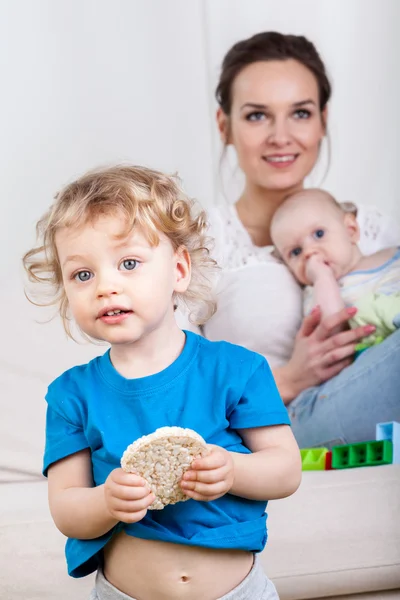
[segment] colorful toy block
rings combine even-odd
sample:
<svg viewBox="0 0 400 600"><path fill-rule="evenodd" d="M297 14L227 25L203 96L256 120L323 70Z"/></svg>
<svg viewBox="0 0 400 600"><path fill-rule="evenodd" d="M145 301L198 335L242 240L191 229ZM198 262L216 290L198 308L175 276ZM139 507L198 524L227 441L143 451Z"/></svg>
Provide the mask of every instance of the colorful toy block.
<svg viewBox="0 0 400 600"><path fill-rule="evenodd" d="M400 422L388 422L376 424L376 440L353 444L334 446L330 452L326 447L301 449L302 470L307 471L341 469L369 466L376 466L395 463L400 464Z"/></svg>
<svg viewBox="0 0 400 600"><path fill-rule="evenodd" d="M326 455L325 466L325 470L332 470L332 451L328 451Z"/></svg>
<svg viewBox="0 0 400 600"><path fill-rule="evenodd" d="M334 446L332 449L332 469L340 469L367 466L374 466L392 463L393 451L393 445L391 440L382 440L378 441L373 441L340 446Z"/></svg>
<svg viewBox="0 0 400 600"><path fill-rule="evenodd" d="M392 442L393 446L393 457L392 462L396 464L400 464L400 423L396 422L388 422L386 423L380 423L376 425L376 440L388 440Z"/></svg>
<svg viewBox="0 0 400 600"><path fill-rule="evenodd" d="M328 448L313 448L309 449L304 449L300 450L302 462L302 470L306 471L325 470L326 456L328 452Z"/></svg>

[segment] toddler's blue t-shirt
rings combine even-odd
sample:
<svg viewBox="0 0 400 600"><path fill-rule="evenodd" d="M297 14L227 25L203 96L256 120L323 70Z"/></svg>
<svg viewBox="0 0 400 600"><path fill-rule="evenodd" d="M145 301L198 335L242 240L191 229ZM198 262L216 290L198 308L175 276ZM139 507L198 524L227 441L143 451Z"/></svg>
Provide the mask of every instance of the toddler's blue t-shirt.
<svg viewBox="0 0 400 600"><path fill-rule="evenodd" d="M249 453L236 430L289 423L288 414L279 394L267 362L262 356L238 346L223 342L212 342L186 331L186 342L182 353L169 367L154 375L136 379L126 379L117 372L111 363L109 351L85 365L75 367L65 372L50 385L46 397L47 403L46 442L43 471L45 475L50 464L89 447L91 453L94 485L102 485L112 470L119 467L122 455L127 446L140 437L165 426L177 426L192 429L197 432L210 444L218 445L232 452ZM134 524L119 524L100 538L89 540L69 539L65 548L69 574L75 577L82 577L97 569L101 556L101 550L114 533L123 530L128 534L140 538L219 549L238 549L254 552L260 552L266 544L266 502L254 501L227 494L215 501L205 502L190 500L165 507L159 511L148 511L144 519Z"/></svg>

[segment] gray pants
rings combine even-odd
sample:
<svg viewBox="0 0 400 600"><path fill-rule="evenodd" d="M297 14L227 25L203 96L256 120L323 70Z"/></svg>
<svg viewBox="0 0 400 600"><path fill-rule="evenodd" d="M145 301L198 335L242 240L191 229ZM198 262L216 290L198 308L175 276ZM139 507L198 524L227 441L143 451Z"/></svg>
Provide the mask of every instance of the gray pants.
<svg viewBox="0 0 400 600"><path fill-rule="evenodd" d="M218 600L280 600L274 585L267 577L264 573L261 564L256 554L253 567L248 576L233 590ZM119 591L106 580L101 570L97 572L95 588L92 592L89 600L135 600L135 599Z"/></svg>

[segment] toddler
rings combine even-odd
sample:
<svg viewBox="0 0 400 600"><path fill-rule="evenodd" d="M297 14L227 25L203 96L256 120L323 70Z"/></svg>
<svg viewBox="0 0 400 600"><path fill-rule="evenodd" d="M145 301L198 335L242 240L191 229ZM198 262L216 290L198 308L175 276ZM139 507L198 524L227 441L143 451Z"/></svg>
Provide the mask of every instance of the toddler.
<svg viewBox="0 0 400 600"><path fill-rule="evenodd" d="M274 585L264 574L256 556L266 545L266 500L288 496L296 490L301 480L301 462L287 414L264 357L226 342L212 342L177 327L174 312L179 302L184 301L205 319L214 311L208 276L214 264L206 248L204 213L197 213L174 179L145 167L119 166L86 174L60 192L51 208L38 223L40 244L25 255L24 263L31 280L51 284L68 333L70 316L85 336L109 343L108 351L88 363L69 369L50 384L47 394L46 441L43 472L48 478L50 510L56 525L67 538L66 553L69 574L76 578L98 571L91 600L156 599L163 600L278 599ZM191 428L206 440L209 453L193 462L179 484L190 500L167 506L162 510L148 510L155 498L144 478L120 469L121 456L131 442L164 426Z"/></svg>
<svg viewBox="0 0 400 600"><path fill-rule="evenodd" d="M276 249L299 283L304 286L304 313L308 314L313 306L319 305L323 315L329 315L339 311L346 306L353 306L358 310L350 322L350 326L370 325L370 334L358 349L362 349L381 341L400 326L400 250L396 248L389 248L367 256L363 256L357 244L359 239L359 230L355 214L346 210L328 193L319 189L307 189L296 193L287 198L274 214L271 226L271 236Z"/></svg>

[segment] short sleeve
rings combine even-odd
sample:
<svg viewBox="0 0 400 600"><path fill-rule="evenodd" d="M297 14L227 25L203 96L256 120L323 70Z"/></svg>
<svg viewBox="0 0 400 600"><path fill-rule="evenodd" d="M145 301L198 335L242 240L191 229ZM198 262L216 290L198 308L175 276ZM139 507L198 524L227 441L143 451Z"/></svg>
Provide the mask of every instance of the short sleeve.
<svg viewBox="0 0 400 600"><path fill-rule="evenodd" d="M285 424L290 425L290 421L288 413L279 393L273 376L267 361L261 355L255 355L255 359L253 364L253 368L245 386L239 402L234 406L228 409L228 417L230 425L233 429L240 429L269 426Z"/></svg>
<svg viewBox="0 0 400 600"><path fill-rule="evenodd" d="M74 423L70 415L66 414L68 412L69 403L68 399L64 398L58 403L50 387L46 397L48 404L46 416L46 437L43 467L43 474L47 477L47 471L50 465L70 455L89 447L88 442L84 433L82 424L80 424L76 418Z"/></svg>
<svg viewBox="0 0 400 600"><path fill-rule="evenodd" d="M375 207L357 206L357 218L360 229L360 240L359 244L361 252L368 255L388 247L395 247L400 246L400 227L397 219L393 218L389 214L385 214Z"/></svg>

